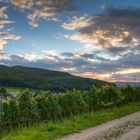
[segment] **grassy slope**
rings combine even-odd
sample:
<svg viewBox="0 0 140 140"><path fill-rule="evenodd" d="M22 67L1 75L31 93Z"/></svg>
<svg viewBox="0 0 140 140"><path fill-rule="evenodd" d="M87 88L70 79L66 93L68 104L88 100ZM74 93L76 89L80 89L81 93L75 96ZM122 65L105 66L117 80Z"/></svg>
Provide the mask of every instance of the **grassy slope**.
<svg viewBox="0 0 140 140"><path fill-rule="evenodd" d="M130 114L134 112L140 111L140 103L135 103L127 105L126 105L122 107L118 108L111 109L99 111L94 113L87 113L82 115L78 115L68 119L61 121L63 122L60 122L52 123L50 121L47 127L46 124L41 124L37 127L24 128L15 132L14 131L9 134L10 135L5 136L2 140L51 140L57 137L59 137L68 134L80 131L81 130L90 127L95 126L104 122L124 116Z"/></svg>

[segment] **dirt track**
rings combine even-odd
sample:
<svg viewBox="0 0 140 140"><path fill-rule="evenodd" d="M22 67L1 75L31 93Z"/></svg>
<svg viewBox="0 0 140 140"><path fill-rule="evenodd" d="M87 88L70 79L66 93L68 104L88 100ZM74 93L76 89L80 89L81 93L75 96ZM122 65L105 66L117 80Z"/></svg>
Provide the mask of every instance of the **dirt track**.
<svg viewBox="0 0 140 140"><path fill-rule="evenodd" d="M140 112L136 112L136 113L123 117L122 118L110 121L101 125L99 125L95 127L89 128L85 130L84 130L79 133L72 134L63 138L56 139L59 140L137 140L140 135Z"/></svg>

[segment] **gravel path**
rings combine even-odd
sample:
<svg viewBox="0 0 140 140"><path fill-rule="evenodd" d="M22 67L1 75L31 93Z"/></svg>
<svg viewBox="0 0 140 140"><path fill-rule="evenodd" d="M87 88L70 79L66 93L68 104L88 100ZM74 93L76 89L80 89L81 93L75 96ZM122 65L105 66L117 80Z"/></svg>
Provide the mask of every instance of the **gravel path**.
<svg viewBox="0 0 140 140"><path fill-rule="evenodd" d="M133 129L129 132L125 134L120 138L117 140L138 140L138 139L140 136L140 126L138 127L137 127L134 129Z"/></svg>
<svg viewBox="0 0 140 140"><path fill-rule="evenodd" d="M83 130L79 133L72 134L68 136L62 138L56 139L59 140L137 140L137 139L140 135L140 112L136 112L136 113L130 115L114 120L108 122L101 125L99 125L95 127L89 128L85 130ZM122 132L122 130L119 130L118 132L118 128L123 128L127 131ZM110 135L107 134L110 133Z"/></svg>

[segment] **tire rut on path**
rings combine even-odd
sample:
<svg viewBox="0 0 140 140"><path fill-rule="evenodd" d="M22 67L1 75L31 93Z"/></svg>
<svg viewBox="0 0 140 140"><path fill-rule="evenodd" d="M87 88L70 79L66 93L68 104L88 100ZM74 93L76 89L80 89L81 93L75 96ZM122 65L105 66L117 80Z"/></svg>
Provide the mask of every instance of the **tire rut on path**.
<svg viewBox="0 0 140 140"><path fill-rule="evenodd" d="M129 132L125 134L117 140L138 140L138 139L140 136L140 126L138 127L137 127L133 129Z"/></svg>

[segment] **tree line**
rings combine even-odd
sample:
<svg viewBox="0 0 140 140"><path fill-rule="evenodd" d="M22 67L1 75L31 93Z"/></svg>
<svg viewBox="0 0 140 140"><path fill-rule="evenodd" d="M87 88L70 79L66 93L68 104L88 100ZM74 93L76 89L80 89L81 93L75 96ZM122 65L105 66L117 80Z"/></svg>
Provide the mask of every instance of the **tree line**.
<svg viewBox="0 0 140 140"><path fill-rule="evenodd" d="M3 88L0 89L0 104L0 130L1 136L3 132L4 133L9 132L10 129L14 129L22 127L27 127L33 125L37 125L42 122L44 122L47 124L49 120L56 121L60 121L64 119L72 116L78 114L95 111L112 107L119 107L122 105L127 104L133 102L140 101L140 88L138 87L131 87L130 85L126 85L125 87L118 89L117 87L109 85L106 85L99 89L95 87L91 88L91 90L90 91L82 92L78 90L74 90L66 92L68 93L53 94L50 92L44 93L46 94L42 94L39 92L34 93L26 92L20 94L15 97L14 97L7 93L5 89Z"/></svg>

